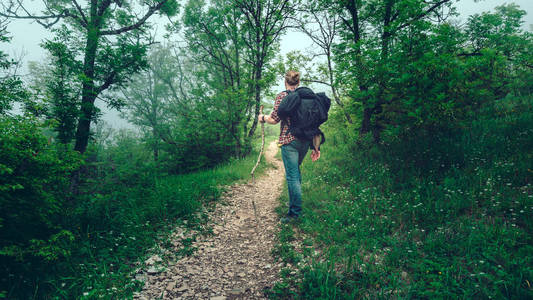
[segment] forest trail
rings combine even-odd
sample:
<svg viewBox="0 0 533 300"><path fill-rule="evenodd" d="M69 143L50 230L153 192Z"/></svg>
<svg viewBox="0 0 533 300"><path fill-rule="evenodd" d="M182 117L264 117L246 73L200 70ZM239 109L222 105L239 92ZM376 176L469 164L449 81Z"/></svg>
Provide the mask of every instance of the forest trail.
<svg viewBox="0 0 533 300"><path fill-rule="evenodd" d="M275 211L284 180L284 168L281 161L274 157L278 150L276 143L272 142L265 151L265 159L276 166L255 180L255 184L245 183L231 186L209 217L213 230L213 235L201 236L192 246L198 249L191 256L185 257L173 263L169 262L165 272L144 276L145 287L134 299L211 299L215 300L230 299L265 299L264 290L273 285L280 271L280 266L271 255L271 250L276 242L277 223L280 221ZM258 225L255 217L252 199L254 199L258 217Z"/></svg>

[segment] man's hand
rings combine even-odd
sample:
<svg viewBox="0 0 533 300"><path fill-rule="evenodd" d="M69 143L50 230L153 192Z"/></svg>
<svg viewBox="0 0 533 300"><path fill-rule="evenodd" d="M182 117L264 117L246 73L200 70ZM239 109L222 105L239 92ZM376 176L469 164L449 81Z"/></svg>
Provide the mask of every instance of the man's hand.
<svg viewBox="0 0 533 300"><path fill-rule="evenodd" d="M267 116L263 114L261 114L258 116L259 122L264 123L266 122L264 118Z"/></svg>
<svg viewBox="0 0 533 300"><path fill-rule="evenodd" d="M317 161L320 157L320 151L314 150L312 150L311 154L311 158L313 162Z"/></svg>

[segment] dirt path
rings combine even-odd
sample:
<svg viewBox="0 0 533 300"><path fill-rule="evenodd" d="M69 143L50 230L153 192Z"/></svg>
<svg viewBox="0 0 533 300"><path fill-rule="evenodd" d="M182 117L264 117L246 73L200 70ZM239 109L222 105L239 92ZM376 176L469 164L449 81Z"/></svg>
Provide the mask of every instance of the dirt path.
<svg viewBox="0 0 533 300"><path fill-rule="evenodd" d="M280 265L275 262L271 255L271 250L275 243L276 226L279 220L274 210L278 204L277 200L281 192L284 178L282 162L274 157L278 149L274 141L266 149L265 158L276 166L257 179L255 185L243 184L232 186L222 199L227 205L217 205L216 210L209 216L213 226L213 235L202 237L192 245L198 249L193 255L171 263L164 272L144 276L145 286L141 293L135 296L136 299L192 299L265 299L264 289L272 286L280 270ZM260 225L257 227L252 202L254 198Z"/></svg>

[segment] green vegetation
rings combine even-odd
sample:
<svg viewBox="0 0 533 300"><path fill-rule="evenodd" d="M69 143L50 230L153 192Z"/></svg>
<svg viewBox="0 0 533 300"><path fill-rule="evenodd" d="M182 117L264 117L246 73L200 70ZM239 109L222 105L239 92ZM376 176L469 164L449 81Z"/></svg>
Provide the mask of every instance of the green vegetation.
<svg viewBox="0 0 533 300"><path fill-rule="evenodd" d="M283 226L279 235L279 243L272 252L288 265L282 275L285 279L270 292L273 299L284 299L289 295L297 299L412 298L463 298L524 299L533 297L533 237L533 157L531 151L533 147L533 99L529 97L508 97L481 107L479 115L464 128L402 137L384 134L382 143L376 144L368 139L360 139L349 127L341 129L331 120L326 130L329 140L323 146L321 159L314 164L307 158L302 168L303 177L304 210L302 220L294 226ZM288 199L285 193L280 202L286 203ZM295 267L298 274L291 274Z"/></svg>
<svg viewBox="0 0 533 300"><path fill-rule="evenodd" d="M458 22L453 0L267 0L233 1L227 0L71 1L41 0L45 11L36 13L28 0L10 1L0 7L0 43L10 43L7 24L12 19L31 19L44 26L53 36L40 44L49 54L43 62L30 64L30 78L17 76L19 65L0 50L0 271L0 299L82 298L128 298L141 285L130 277L140 262L177 223L204 231L204 207L218 198L223 185L247 178L256 158L259 105L270 106L277 78L289 69L300 69L302 82L318 91L327 90L334 102L330 119L323 128L327 137L320 161L303 165L304 216L299 223L282 227L274 253L287 264L281 275L285 279L271 290L272 298L332 299L375 298L533 298L533 217L533 126L533 34L523 28L526 12L510 3ZM312 39L316 53L290 52L285 58L279 57L280 39L288 29L300 31ZM114 131L101 123L97 100L119 111L137 130ZM158 14L169 18L164 42L153 41L150 22ZM180 255L192 252L189 239Z"/></svg>
<svg viewBox="0 0 533 300"><path fill-rule="evenodd" d="M329 141L322 146L322 159L316 163L305 162L303 169L304 215L296 225L282 227L278 244L272 252L288 265L281 273L284 280L271 290L271 298L322 299L396 298L429 299L525 299L532 298L533 258L533 155L533 122L532 71L531 66L533 41L531 33L522 31L524 11L512 4L497 7L495 11L473 15L461 26L454 22L430 20L430 16L446 19L445 7L450 7L451 1L384 1L321 1L319 6L307 6L307 14L319 22L324 11L340 15L338 43L333 43L332 57L336 69L320 68L314 76L319 79L333 71L338 80L328 82L339 89L345 105L336 107L324 130ZM353 118L353 124L346 116L347 111Z"/></svg>
<svg viewBox="0 0 533 300"><path fill-rule="evenodd" d="M35 11L29 0L2 4L0 8L0 42L9 43L8 22L13 19L32 19L50 31L52 37L40 44L49 54L44 61L30 63L30 76L25 83L16 75L19 65L0 52L0 213L0 299L105 297L129 298L139 284L131 281L131 272L146 253L168 229L187 220L187 226L200 226L204 220L199 209L219 196L223 185L248 177L257 157L257 117L262 99L268 88L275 83L272 62L278 50L278 41L286 26L287 14L281 12L288 2L268 1L261 6L249 6L246 1L191 1L157 0L144 2L99 0L64 2L41 0L42 11ZM98 101L121 112L139 130L114 132L101 123ZM169 17L167 43L163 46L154 45L150 22L157 15ZM182 14L177 13L182 4L185 8ZM179 36L180 42L169 41ZM258 17L255 23L250 15Z"/></svg>
<svg viewBox="0 0 533 300"><path fill-rule="evenodd" d="M67 124L60 124L56 129L59 133L60 140L66 142L74 137L72 125L76 124L75 137L75 150L82 153L86 151L90 137L91 123L97 120L99 109L94 105L97 98L103 99L110 107L118 107L122 104L117 98L104 93L114 87L123 85L129 81L129 76L146 68L147 64L145 57L149 44L148 21L156 12L169 17L176 15L178 11L178 3L173 0L152 1L138 4L148 11L138 15L133 1L122 1L117 3L110 1L61 2L44 0L40 4L43 11L35 12L31 6L23 2L16 3L10 2L2 5L1 18L24 19L33 19L55 34L56 38L45 42L42 46L50 51L54 61L55 77L47 83L48 93L46 100L54 104L51 109L62 122L66 120ZM4 35L5 26L0 26L0 35ZM35 99L31 99L26 102L35 103ZM64 128L68 124L71 128Z"/></svg>
<svg viewBox="0 0 533 300"><path fill-rule="evenodd" d="M123 132L100 149L91 146L85 158L84 170L90 179L80 183L78 194L64 197L70 183L68 174L81 163L80 157L58 149L48 144L33 121L19 118L4 118L0 126L2 151L1 162L11 161L10 165L1 165L3 174L1 182L2 226L0 230L2 238L2 263L6 276L1 279L1 289L9 299L25 299L47 295L69 299L84 295L90 298L103 296L108 297L128 298L141 284L132 280L132 272L137 268L149 249L165 237L167 232L176 225L185 222L190 227L201 227L205 220L201 208L219 197L223 187L238 180L250 180L250 171L254 165L258 149L245 159L234 159L213 168L188 174L166 174L151 161L149 149L138 143L138 137L131 133ZM265 166L263 162L257 172L262 172ZM20 131L14 135L13 127Z"/></svg>

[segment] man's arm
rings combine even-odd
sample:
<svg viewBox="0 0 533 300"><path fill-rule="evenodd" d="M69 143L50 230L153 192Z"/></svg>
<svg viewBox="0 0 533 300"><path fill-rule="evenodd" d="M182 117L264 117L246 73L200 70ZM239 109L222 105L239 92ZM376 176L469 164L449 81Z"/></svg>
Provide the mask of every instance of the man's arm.
<svg viewBox="0 0 533 300"><path fill-rule="evenodd" d="M273 110L270 115L264 115L260 114L259 117L259 121L261 122L265 122L271 124L276 124L281 121L280 120L279 116L277 114L279 106L282 100L287 94L286 92L280 92L276 97Z"/></svg>
<svg viewBox="0 0 533 300"><path fill-rule="evenodd" d="M271 117L269 116L271 115L264 115L260 114L259 117L259 121L262 122L263 122L264 119L264 123L265 122L269 124L273 124L273 125L278 123L280 121L277 121Z"/></svg>

